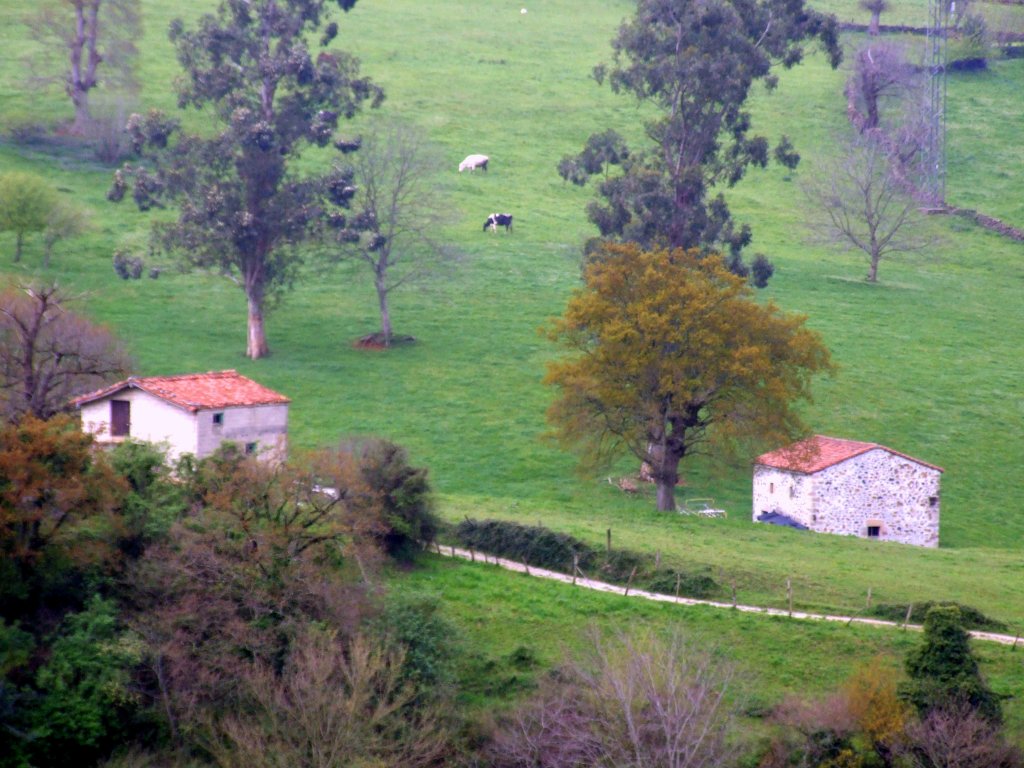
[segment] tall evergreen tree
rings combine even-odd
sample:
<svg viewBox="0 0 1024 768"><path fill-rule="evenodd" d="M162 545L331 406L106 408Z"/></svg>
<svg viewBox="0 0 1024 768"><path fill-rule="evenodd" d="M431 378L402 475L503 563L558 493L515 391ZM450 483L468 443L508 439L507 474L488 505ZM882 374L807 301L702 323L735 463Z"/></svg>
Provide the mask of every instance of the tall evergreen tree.
<svg viewBox="0 0 1024 768"><path fill-rule="evenodd" d="M116 202L124 196L131 180L134 200L142 211L171 200L181 203L176 221L156 225L156 240L163 248L181 253L187 266L217 270L235 280L244 289L248 304L247 356L254 359L268 355L263 313L294 283L301 261L297 247L310 236L321 211L320 196L326 194L341 205L356 192L342 175L300 176L293 167L305 145L328 146L340 118L351 118L366 100L377 106L384 97L380 88L359 75L359 61L347 53L327 48L338 33L338 24L328 21L328 0L223 0L215 14L203 16L194 30L187 30L179 19L171 24L170 35L184 72L177 99L181 108L209 109L222 126L214 136L178 135L178 124L157 112L131 116L128 127L135 151L152 153L142 164L127 165L117 173L109 197ZM318 34L322 51L314 57L306 42ZM351 10L357 0L337 0L343 11Z"/></svg>
<svg viewBox="0 0 1024 768"><path fill-rule="evenodd" d="M920 646L907 656L906 669L910 680L901 688L901 694L925 717L934 710L957 708L966 704L973 708L982 718L994 723L1001 723L1002 715L999 697L987 686L969 644L970 637L964 628L960 609L954 605L941 605L930 608L925 619L923 640Z"/></svg>
<svg viewBox="0 0 1024 768"><path fill-rule="evenodd" d="M736 184L750 165L765 166L769 155L768 140L750 134L751 118L744 106L755 81L774 89L777 79L771 70L776 63L789 68L803 59L803 42L818 38L834 68L841 58L835 18L806 9L803 0L638 0L635 17L624 22L613 42L614 62L594 68L595 79L656 108L656 116L645 124L649 148L636 153L608 138L608 132L594 136L580 156L564 158L558 169L564 178L583 185L593 174L605 174L598 188L600 199L591 203L587 213L604 238L636 242L643 247L696 248L729 251L731 270L746 275L740 252L752 240L749 226L736 227L722 195L708 199L715 189ZM800 160L784 136L775 150L776 159L791 168ZM607 176L609 165L621 166L621 174Z"/></svg>

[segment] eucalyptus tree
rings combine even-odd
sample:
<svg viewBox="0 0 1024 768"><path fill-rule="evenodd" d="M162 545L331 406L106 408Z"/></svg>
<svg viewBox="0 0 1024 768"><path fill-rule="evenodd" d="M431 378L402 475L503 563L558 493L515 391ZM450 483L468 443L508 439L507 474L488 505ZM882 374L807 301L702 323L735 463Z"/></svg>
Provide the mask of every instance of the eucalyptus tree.
<svg viewBox="0 0 1024 768"><path fill-rule="evenodd" d="M183 134L177 121L157 112L131 116L127 126L134 150L144 158L117 171L109 197L117 202L129 190L141 210L178 202L177 218L154 225L155 242L164 250L178 252L188 267L215 271L231 278L245 291L248 307L246 356L255 359L269 354L264 325L265 312L293 285L301 265L300 245L313 235L322 215L324 197L344 206L356 190L334 170L320 175L299 175L295 164L305 146L330 146L340 118L352 118L366 101L377 107L383 99L383 90L359 74L359 60L329 46L340 31L336 22L329 20L328 0L224 0L215 13L203 16L192 30L176 19L169 32L183 70L178 93L179 108L205 110L220 124L213 136ZM337 0L342 11L350 10L357 0ZM322 50L314 56L308 41L316 41Z"/></svg>
<svg viewBox="0 0 1024 768"><path fill-rule="evenodd" d="M564 158L559 168L564 178L582 185L594 174L604 174L598 186L599 199L592 202L587 212L603 238L635 242L644 247L696 248L728 251L732 271L745 273L740 251L752 240L748 225L736 226L722 194L710 197L714 190L735 185L751 165L765 167L770 155L767 138L751 134L752 119L744 107L754 83L761 82L770 90L776 86L775 64L789 68L803 60L805 43L817 39L834 68L842 59L835 18L809 9L802 0L637 0L635 16L623 22L613 42L613 62L595 67L594 79L655 109L653 117L645 123L646 147L634 152L606 132L593 137L581 156ZM775 159L792 168L800 159L784 136L775 149ZM609 176L608 166L618 166L622 172Z"/></svg>

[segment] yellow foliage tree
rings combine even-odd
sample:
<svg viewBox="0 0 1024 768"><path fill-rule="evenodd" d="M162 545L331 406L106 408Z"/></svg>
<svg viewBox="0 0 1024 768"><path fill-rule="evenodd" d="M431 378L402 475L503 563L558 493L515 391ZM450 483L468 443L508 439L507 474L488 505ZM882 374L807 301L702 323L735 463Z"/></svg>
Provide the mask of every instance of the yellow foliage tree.
<svg viewBox="0 0 1024 768"><path fill-rule="evenodd" d="M906 729L912 718L912 711L906 702L900 699L897 692L897 678L892 669L877 660L859 669L845 684L844 692L850 714L876 753L885 765L892 765L900 746L906 740Z"/></svg>
<svg viewBox="0 0 1024 768"><path fill-rule="evenodd" d="M658 510L675 510L674 492L682 458L702 451L718 456L738 455L739 448L787 441L806 431L792 403L810 397L810 381L815 372L831 370L830 354L817 333L805 327L805 316L784 313L772 303L759 304L744 281L730 273L719 256L702 256L695 251L642 250L634 244L609 245L585 268L584 286L573 295L564 314L547 328L549 338L572 353L549 364L545 382L561 390L547 414L561 442L580 451L586 466L600 466L627 451L650 466L658 488Z"/></svg>

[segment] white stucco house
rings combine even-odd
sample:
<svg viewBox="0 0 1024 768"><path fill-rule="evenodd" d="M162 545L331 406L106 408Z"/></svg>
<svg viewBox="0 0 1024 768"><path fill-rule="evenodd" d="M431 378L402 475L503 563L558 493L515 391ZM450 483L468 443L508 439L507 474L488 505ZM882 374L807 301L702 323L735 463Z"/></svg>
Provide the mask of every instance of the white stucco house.
<svg viewBox="0 0 1024 768"><path fill-rule="evenodd" d="M133 377L77 398L72 402L79 408L83 430L92 434L99 443L114 443L130 438L166 445L171 460L189 452L200 458L210 455L225 441L237 443L246 452L271 460L284 460L287 448L288 398L232 370L161 377Z"/></svg>
<svg viewBox="0 0 1024 768"><path fill-rule="evenodd" d="M822 532L891 541L936 548L939 542L940 486L941 468L881 445L818 435L757 457L753 470L753 518L755 522L767 522Z"/></svg>

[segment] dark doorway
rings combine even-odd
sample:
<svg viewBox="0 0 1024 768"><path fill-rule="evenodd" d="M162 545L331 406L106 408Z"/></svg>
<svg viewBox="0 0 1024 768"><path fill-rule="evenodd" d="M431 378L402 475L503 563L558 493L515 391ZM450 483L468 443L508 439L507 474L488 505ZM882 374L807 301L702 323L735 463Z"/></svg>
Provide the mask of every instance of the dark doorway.
<svg viewBox="0 0 1024 768"><path fill-rule="evenodd" d="M118 400L111 400L111 437L125 437L129 435L130 427L130 401Z"/></svg>

